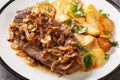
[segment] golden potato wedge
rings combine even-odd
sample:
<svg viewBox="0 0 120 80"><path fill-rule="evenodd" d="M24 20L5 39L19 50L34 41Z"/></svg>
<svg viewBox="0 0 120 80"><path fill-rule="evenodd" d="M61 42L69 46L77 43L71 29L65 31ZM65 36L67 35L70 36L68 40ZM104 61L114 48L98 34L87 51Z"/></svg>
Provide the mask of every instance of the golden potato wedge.
<svg viewBox="0 0 120 80"><path fill-rule="evenodd" d="M94 49L92 50L93 60L93 68L95 68L99 67L103 65L105 61L105 54L103 50L99 48L100 49Z"/></svg>
<svg viewBox="0 0 120 80"><path fill-rule="evenodd" d="M98 23L100 27L100 29L104 32L109 32L109 33L113 31L114 29L114 25L113 21L104 16L100 16L98 19Z"/></svg>
<svg viewBox="0 0 120 80"><path fill-rule="evenodd" d="M97 38L100 48L102 48L104 52L108 52L111 48L111 45L109 39L100 37Z"/></svg>
<svg viewBox="0 0 120 80"><path fill-rule="evenodd" d="M34 12L39 12L47 14L51 16L52 17L54 17L56 13L56 9L53 7L54 6L49 3L40 3L42 4L38 4L35 8L36 8Z"/></svg>
<svg viewBox="0 0 120 80"><path fill-rule="evenodd" d="M94 37L90 35L82 35L81 33L81 35L74 33L76 34L74 34L76 38L80 43L82 46L86 46L93 42L94 41Z"/></svg>
<svg viewBox="0 0 120 80"><path fill-rule="evenodd" d="M55 3L54 7L57 9L57 11L59 13L59 12L63 12L65 15L69 10L70 9L71 3L66 0L57 0L54 2ZM56 2L56 3L55 2ZM57 4L57 5L56 5Z"/></svg>
<svg viewBox="0 0 120 80"><path fill-rule="evenodd" d="M76 4L76 1L80 2L81 4L81 0L58 0L57 0L53 2L53 6L55 7L57 11L56 15L56 19L60 21L60 22L64 22L67 18L68 15L66 14L69 12L71 5ZM82 18L78 19L75 18L75 20L79 21L77 22L82 22L86 20ZM71 18L74 18L72 14L70 14Z"/></svg>
<svg viewBox="0 0 120 80"><path fill-rule="evenodd" d="M85 12L86 10L86 22L91 26L88 26L88 32L87 33L95 36L99 35L100 32L98 23L98 19L100 15L98 11L96 9L92 4L90 4L86 7Z"/></svg>
<svg viewBox="0 0 120 80"><path fill-rule="evenodd" d="M91 35L95 36L99 35L100 31L98 27L93 26L89 24L87 25L88 29L86 33L88 34L92 34Z"/></svg>
<svg viewBox="0 0 120 80"><path fill-rule="evenodd" d="M98 45L98 41L94 36L94 41L90 44L86 46L91 52L92 49L96 49L100 48L99 43Z"/></svg>
<svg viewBox="0 0 120 80"><path fill-rule="evenodd" d="M57 10L56 13L55 19L59 21L59 22L63 22L66 21L67 17L68 19L67 12L69 11L71 4L71 3L66 0L55 0L53 3L53 5L56 9Z"/></svg>
<svg viewBox="0 0 120 80"><path fill-rule="evenodd" d="M95 7L91 4L85 4L83 7L83 9L87 15L89 12L93 12L99 14L99 13Z"/></svg>
<svg viewBox="0 0 120 80"><path fill-rule="evenodd" d="M94 44L93 49L97 49L101 47L99 46L97 38L94 39Z"/></svg>

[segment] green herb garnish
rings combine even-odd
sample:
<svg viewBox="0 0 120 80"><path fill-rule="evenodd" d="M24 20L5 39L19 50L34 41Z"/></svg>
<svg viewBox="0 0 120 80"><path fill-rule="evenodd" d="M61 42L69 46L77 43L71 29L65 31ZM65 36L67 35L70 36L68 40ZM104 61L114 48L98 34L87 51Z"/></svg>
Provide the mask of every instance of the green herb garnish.
<svg viewBox="0 0 120 80"><path fill-rule="evenodd" d="M44 9L47 11L51 11L52 9L50 7L46 6Z"/></svg>
<svg viewBox="0 0 120 80"><path fill-rule="evenodd" d="M90 55L86 55L88 56L84 57L84 61L86 68L91 68L92 64L92 55L88 54Z"/></svg>
<svg viewBox="0 0 120 80"><path fill-rule="evenodd" d="M75 5L71 5L70 9L70 13L71 11L72 13L77 11L77 6Z"/></svg>
<svg viewBox="0 0 120 80"><path fill-rule="evenodd" d="M110 42L111 46L113 47L117 47L118 43L118 41L112 41L114 42Z"/></svg>
<svg viewBox="0 0 120 80"><path fill-rule="evenodd" d="M78 48L82 51L87 52L89 52L86 47L85 49L81 44L78 44Z"/></svg>
<svg viewBox="0 0 120 80"><path fill-rule="evenodd" d="M70 12L73 12L71 13L76 12L81 8L81 3L80 2L76 2L75 6L73 3L70 8Z"/></svg>
<svg viewBox="0 0 120 80"><path fill-rule="evenodd" d="M107 13L104 13L103 10L99 10L99 13L104 16L107 17L111 16Z"/></svg>
<svg viewBox="0 0 120 80"><path fill-rule="evenodd" d="M104 33L104 35L108 38L110 38L111 35L108 33Z"/></svg>
<svg viewBox="0 0 120 80"><path fill-rule="evenodd" d="M77 24L73 29L74 32L77 33L78 33L80 28L79 27Z"/></svg>
<svg viewBox="0 0 120 80"><path fill-rule="evenodd" d="M75 13L74 16L79 18L80 17L84 17L85 15L84 11L81 12L79 11Z"/></svg>
<svg viewBox="0 0 120 80"><path fill-rule="evenodd" d="M76 33L81 34L87 31L88 29L88 27L82 24L81 25L79 25L83 27L79 27L77 24L73 29L73 31Z"/></svg>
<svg viewBox="0 0 120 80"><path fill-rule="evenodd" d="M81 3L77 1L76 3L77 11L81 8Z"/></svg>
<svg viewBox="0 0 120 80"><path fill-rule="evenodd" d="M87 68L91 68L92 64L92 56L89 50L81 45L79 44L78 43L78 47L80 50L88 53L88 55L84 57L84 63L86 67Z"/></svg>
<svg viewBox="0 0 120 80"><path fill-rule="evenodd" d="M70 26L73 24L73 20L70 18L69 17L66 21L67 25Z"/></svg>
<svg viewBox="0 0 120 80"><path fill-rule="evenodd" d="M109 54L105 54L105 60L107 60L111 57L110 56Z"/></svg>
<svg viewBox="0 0 120 80"><path fill-rule="evenodd" d="M85 24L81 24L79 25L83 27L79 30L78 34L79 33L80 34L86 32L88 30L88 26Z"/></svg>

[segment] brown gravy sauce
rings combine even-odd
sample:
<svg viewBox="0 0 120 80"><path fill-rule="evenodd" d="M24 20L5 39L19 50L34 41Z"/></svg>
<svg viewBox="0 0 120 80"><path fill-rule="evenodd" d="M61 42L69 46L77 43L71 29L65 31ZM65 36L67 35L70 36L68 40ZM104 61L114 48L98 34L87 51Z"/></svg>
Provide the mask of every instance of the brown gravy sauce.
<svg viewBox="0 0 120 80"><path fill-rule="evenodd" d="M29 64L29 66L34 68L43 72L51 75L55 74L59 76L62 76L56 73L52 72L51 71L51 70L43 64L40 62L36 60L31 57L26 53L24 51L18 50L14 50L16 51L16 55L23 59L28 66Z"/></svg>
<svg viewBox="0 0 120 80"><path fill-rule="evenodd" d="M11 48L15 51L17 56L18 56L25 61L25 63L31 67L32 67L43 72L48 74L52 75L56 74L54 75L63 76L61 75L51 71L50 68L47 67L39 61L36 60L28 55L26 52L22 51L16 42L15 40L11 45ZM81 72L83 70L79 70L72 73L73 74L79 71ZM68 73L68 75L69 75L69 74Z"/></svg>
<svg viewBox="0 0 120 80"><path fill-rule="evenodd" d="M14 41L11 46L12 49L16 51L16 55L22 58L26 63L28 65L31 67L35 68L45 73L52 74L50 75L55 74L57 74L55 75L62 76L56 73L52 72L51 71L51 70L43 64L40 62L31 57L25 52L21 50L20 50L19 46L15 46L17 45ZM73 74L79 71L80 72L87 72L91 70L90 68L89 70L87 69L86 71L85 66L81 66L80 70L76 71L71 74Z"/></svg>

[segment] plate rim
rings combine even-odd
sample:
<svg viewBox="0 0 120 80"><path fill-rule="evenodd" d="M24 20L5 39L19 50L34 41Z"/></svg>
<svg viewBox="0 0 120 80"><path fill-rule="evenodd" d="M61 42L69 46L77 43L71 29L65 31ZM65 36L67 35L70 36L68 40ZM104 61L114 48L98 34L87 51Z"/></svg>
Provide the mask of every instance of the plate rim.
<svg viewBox="0 0 120 80"><path fill-rule="evenodd" d="M22 80L31 80L23 76L8 66L4 61L0 55L0 64L9 72L18 78ZM5 9L7 7L13 2L17 0L10 0L4 4L0 9L0 16L1 14ZM114 70L102 77L97 80L103 80L103 79L108 77L118 70L120 67L120 63ZM113 8L114 6L119 13L120 11L120 6L119 6L114 2L111 0L104 0L113 6Z"/></svg>

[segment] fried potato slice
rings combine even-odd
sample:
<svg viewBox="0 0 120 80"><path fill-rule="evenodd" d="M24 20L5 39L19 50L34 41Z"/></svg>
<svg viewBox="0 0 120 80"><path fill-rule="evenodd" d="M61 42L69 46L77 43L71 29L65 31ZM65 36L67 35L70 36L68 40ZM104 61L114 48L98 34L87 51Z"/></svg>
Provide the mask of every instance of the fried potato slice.
<svg viewBox="0 0 120 80"><path fill-rule="evenodd" d="M99 14L99 13L95 7L91 4L85 4L83 7L83 9L87 15L89 12L93 12Z"/></svg>
<svg viewBox="0 0 120 80"><path fill-rule="evenodd" d="M66 21L66 19L70 16L72 18L73 18L78 22L83 22L86 20L83 18L77 18L79 19L76 18L71 14L69 12L71 5L76 4L76 1L81 2L79 3L83 3L80 1L82 0L57 0L53 2L53 6L55 7L57 11L56 16L56 20L60 21L58 22L62 22ZM68 16L68 14L69 14L69 15Z"/></svg>
<svg viewBox="0 0 120 80"><path fill-rule="evenodd" d="M54 17L56 13L56 8L55 10L54 6L49 3L39 3L41 4L37 4L35 8L36 8L34 12L39 12L47 14L52 17Z"/></svg>
<svg viewBox="0 0 120 80"><path fill-rule="evenodd" d="M98 11L96 9L92 4L90 4L86 7L85 12L86 10L86 22L91 26L88 26L88 30L87 33L95 36L99 35L100 32L98 23L98 19L100 15Z"/></svg>
<svg viewBox="0 0 120 80"><path fill-rule="evenodd" d="M111 48L111 45L109 39L100 37L97 38L100 48L102 48L104 52L108 52Z"/></svg>
<svg viewBox="0 0 120 80"><path fill-rule="evenodd" d="M100 31L98 27L93 26L89 24L87 25L88 29L86 32L88 34L95 36L99 35Z"/></svg>
<svg viewBox="0 0 120 80"><path fill-rule="evenodd" d="M113 21L104 16L100 16L98 19L98 23L100 27L101 30L105 32L109 32L109 33L113 31L114 29L114 25Z"/></svg>
<svg viewBox="0 0 120 80"><path fill-rule="evenodd" d="M92 50L93 60L93 68L95 68L99 67L103 65L105 61L105 54L103 50L99 48L100 49L94 49Z"/></svg>
<svg viewBox="0 0 120 80"><path fill-rule="evenodd" d="M94 41L94 37L90 35L82 35L81 33L81 35L74 33L76 34L74 34L76 38L80 43L82 46L86 46L90 44Z"/></svg>
<svg viewBox="0 0 120 80"><path fill-rule="evenodd" d="M68 12L67 15L77 22L81 23L82 25L85 21L85 18L83 17L78 18L74 16L74 13L72 13Z"/></svg>
<svg viewBox="0 0 120 80"><path fill-rule="evenodd" d="M53 5L56 9L58 13L63 12L65 14L68 12L71 5L71 3L66 0L57 0L53 2Z"/></svg>
<svg viewBox="0 0 120 80"><path fill-rule="evenodd" d="M67 20L66 19L69 17L66 15L69 10L69 9L71 5L71 3L70 3L66 0L56 0L52 3L53 5L56 9L57 10L56 13L55 19L59 21L59 22L63 22Z"/></svg>
<svg viewBox="0 0 120 80"><path fill-rule="evenodd" d="M99 49L100 47L98 43L97 37L96 39L94 36L94 39L89 45L85 46L88 50L89 48L89 51L92 51L92 49Z"/></svg>

